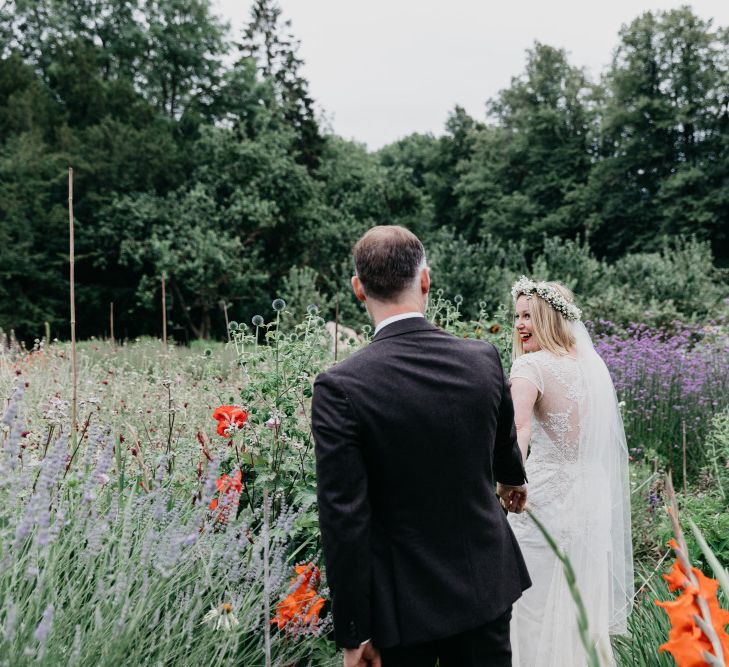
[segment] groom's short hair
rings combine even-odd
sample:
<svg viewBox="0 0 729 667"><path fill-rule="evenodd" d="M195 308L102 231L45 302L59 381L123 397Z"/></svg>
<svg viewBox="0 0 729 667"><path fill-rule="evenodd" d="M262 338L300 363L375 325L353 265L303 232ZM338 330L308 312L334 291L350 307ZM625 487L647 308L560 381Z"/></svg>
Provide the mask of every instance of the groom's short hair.
<svg viewBox="0 0 729 667"><path fill-rule="evenodd" d="M412 285L418 274L419 270L425 266L425 251L422 243L415 235L404 227L383 225L371 228L358 240L353 249L353 254L356 273L367 295L381 301L392 302L404 291Z"/></svg>

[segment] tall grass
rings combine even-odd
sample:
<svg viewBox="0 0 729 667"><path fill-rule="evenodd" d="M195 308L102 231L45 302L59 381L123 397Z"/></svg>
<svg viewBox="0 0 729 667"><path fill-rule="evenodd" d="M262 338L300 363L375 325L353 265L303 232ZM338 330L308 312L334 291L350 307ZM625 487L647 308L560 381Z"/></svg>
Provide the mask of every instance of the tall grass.
<svg viewBox="0 0 729 667"><path fill-rule="evenodd" d="M632 612L628 619L628 635L614 637L612 643L617 662L622 667L675 667L675 662L669 654L658 652L658 647L666 641L670 628L670 623L664 611L655 605L655 599L665 600L671 597L666 584L662 577L651 570L645 569L637 573L642 580L649 579L643 589L638 595ZM668 570L667 566L662 570Z"/></svg>

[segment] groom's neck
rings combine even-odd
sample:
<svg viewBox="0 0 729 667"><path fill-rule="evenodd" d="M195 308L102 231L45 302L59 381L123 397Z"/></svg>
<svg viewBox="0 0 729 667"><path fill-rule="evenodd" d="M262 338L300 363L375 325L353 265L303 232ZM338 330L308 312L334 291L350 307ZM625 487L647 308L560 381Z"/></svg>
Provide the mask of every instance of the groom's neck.
<svg viewBox="0 0 729 667"><path fill-rule="evenodd" d="M368 310L374 327L378 327L379 323L391 317L402 314L412 312L419 312L424 314L425 310L423 303L416 300L411 300L395 303L385 303L368 300Z"/></svg>

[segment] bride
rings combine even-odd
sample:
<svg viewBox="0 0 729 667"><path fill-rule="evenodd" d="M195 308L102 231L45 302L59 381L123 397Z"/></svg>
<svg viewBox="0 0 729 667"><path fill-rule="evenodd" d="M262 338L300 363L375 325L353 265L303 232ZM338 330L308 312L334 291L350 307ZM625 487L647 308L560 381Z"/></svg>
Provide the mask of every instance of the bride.
<svg viewBox="0 0 729 667"><path fill-rule="evenodd" d="M603 665L615 665L608 636L625 633L633 596L633 573L629 501L628 458L625 437L614 388L606 366L596 352L569 290L559 283L536 283L523 276L511 289L515 300L514 361L510 376L518 439L529 481L529 506L571 561L588 618L590 641L595 645ZM576 609L559 562L532 520L525 514L508 514L534 584L514 606L511 634L514 667L583 667L587 661L576 621Z"/></svg>

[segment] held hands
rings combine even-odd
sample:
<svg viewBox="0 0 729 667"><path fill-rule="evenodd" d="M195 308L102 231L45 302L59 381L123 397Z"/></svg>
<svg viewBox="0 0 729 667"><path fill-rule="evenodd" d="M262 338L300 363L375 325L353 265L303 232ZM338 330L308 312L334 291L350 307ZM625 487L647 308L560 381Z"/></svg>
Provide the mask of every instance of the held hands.
<svg viewBox="0 0 729 667"><path fill-rule="evenodd" d="M496 492L503 507L509 511L515 513L522 513L525 507L527 499L527 485L513 486L497 483Z"/></svg>
<svg viewBox="0 0 729 667"><path fill-rule="evenodd" d="M379 652L373 645L371 641L368 642L355 649L343 649L344 656L343 663L344 667L381 667L381 660Z"/></svg>

